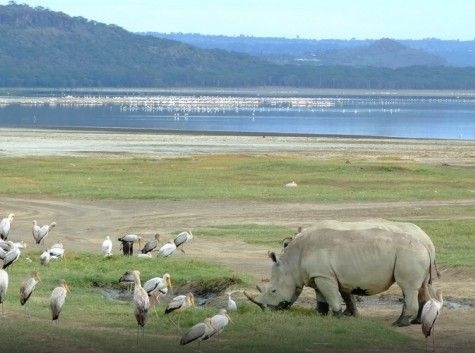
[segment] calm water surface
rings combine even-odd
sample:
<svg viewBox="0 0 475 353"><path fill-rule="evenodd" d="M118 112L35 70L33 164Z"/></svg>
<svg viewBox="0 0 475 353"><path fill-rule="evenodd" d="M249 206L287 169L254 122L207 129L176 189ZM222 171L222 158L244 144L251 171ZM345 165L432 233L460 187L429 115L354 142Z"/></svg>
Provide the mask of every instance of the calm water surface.
<svg viewBox="0 0 475 353"><path fill-rule="evenodd" d="M76 128L142 129L160 131L178 131L235 133L335 135L354 136L372 136L414 138L461 139L475 140L475 98L398 98L340 97L324 99L310 106L287 103L257 103L253 106L236 104L223 106L213 103L206 107L197 108L191 104L178 106L153 102L127 103L82 104L46 103L24 104L0 104L0 127Z"/></svg>

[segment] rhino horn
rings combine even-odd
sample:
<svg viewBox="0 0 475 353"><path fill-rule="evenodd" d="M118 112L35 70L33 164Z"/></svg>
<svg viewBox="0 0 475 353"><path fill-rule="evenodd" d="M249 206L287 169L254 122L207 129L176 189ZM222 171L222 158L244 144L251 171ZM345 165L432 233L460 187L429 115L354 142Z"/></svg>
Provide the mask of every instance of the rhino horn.
<svg viewBox="0 0 475 353"><path fill-rule="evenodd" d="M261 292L262 294L263 290L257 283L256 285L256 289L260 292Z"/></svg>
<svg viewBox="0 0 475 353"><path fill-rule="evenodd" d="M253 303L257 305L263 310L265 310L265 306L261 303L256 300L255 297L250 296L245 290L244 292L243 292L246 297Z"/></svg>

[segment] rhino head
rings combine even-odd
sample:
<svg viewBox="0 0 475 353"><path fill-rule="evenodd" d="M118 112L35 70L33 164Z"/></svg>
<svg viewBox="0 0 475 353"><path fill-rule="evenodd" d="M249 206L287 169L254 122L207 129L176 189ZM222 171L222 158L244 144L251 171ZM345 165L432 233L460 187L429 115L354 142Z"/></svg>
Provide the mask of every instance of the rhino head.
<svg viewBox="0 0 475 353"><path fill-rule="evenodd" d="M278 260L274 252L269 252L269 256L274 263L273 263L270 281L264 289L258 286L256 286L259 292L256 296L252 296L246 292L243 293L249 300L263 309L263 310L268 307L272 309L285 309L291 306L295 302L302 291L303 286L299 285L295 279L294 269L290 268L287 263Z"/></svg>

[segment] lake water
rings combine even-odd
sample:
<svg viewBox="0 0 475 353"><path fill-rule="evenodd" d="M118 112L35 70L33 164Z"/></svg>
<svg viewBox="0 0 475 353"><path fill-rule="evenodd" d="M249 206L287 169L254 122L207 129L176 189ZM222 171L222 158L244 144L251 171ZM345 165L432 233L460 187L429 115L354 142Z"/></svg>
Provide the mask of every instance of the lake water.
<svg viewBox="0 0 475 353"><path fill-rule="evenodd" d="M0 127L139 129L172 132L242 133L263 134L360 136L475 140L475 98L438 98L408 97L404 98L376 97L283 98L285 99L232 97L219 98L207 97L106 97L47 97L39 100L33 99L0 101Z"/></svg>

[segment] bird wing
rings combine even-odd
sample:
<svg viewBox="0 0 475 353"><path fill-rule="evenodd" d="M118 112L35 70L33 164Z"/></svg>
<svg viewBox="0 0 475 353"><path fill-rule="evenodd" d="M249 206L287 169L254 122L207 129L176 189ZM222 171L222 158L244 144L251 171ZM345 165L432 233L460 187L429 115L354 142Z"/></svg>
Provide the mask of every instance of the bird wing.
<svg viewBox="0 0 475 353"><path fill-rule="evenodd" d="M4 260L3 267L1 268L5 269L6 268L19 258L21 252L20 251L18 248L14 247L14 248L7 252L4 257L3 262Z"/></svg>
<svg viewBox="0 0 475 353"><path fill-rule="evenodd" d="M110 253L112 249L112 241L109 239L105 240L104 240L102 244L102 251L105 253Z"/></svg>
<svg viewBox="0 0 475 353"><path fill-rule="evenodd" d="M53 320L57 319L64 303L66 298L66 294L67 292L65 288L61 287L56 287L53 291L50 297L50 306Z"/></svg>
<svg viewBox="0 0 475 353"><path fill-rule="evenodd" d="M144 254L148 253L155 249L158 245L158 241L155 239L153 240L147 241L143 248L142 248L141 252Z"/></svg>
<svg viewBox="0 0 475 353"><path fill-rule="evenodd" d="M22 284L20 288L20 301L21 305L24 305L27 301L31 295L37 283L37 281L32 277L28 277Z"/></svg>
<svg viewBox="0 0 475 353"><path fill-rule="evenodd" d="M435 322L436 321L439 314L439 310L434 301L430 300L424 304L421 314L421 316L422 326L421 326L423 334L427 337L430 336L433 327Z"/></svg>
<svg viewBox="0 0 475 353"><path fill-rule="evenodd" d="M185 345L202 337L205 335L207 329L207 325L205 323L201 322L197 324L196 324L189 329L181 338L180 341L180 345Z"/></svg>
<svg viewBox="0 0 475 353"><path fill-rule="evenodd" d="M165 312L166 314L178 309L182 307L186 299L186 296L184 295L180 295L175 297L174 297L171 302L167 305Z"/></svg>
<svg viewBox="0 0 475 353"><path fill-rule="evenodd" d="M164 280L160 277L155 277L150 279L143 284L143 287L147 293L149 293L153 291L159 287L163 281Z"/></svg>
<svg viewBox="0 0 475 353"><path fill-rule="evenodd" d="M176 249L176 245L175 245L171 243L166 243L168 244L164 244L159 250L158 254L165 257L171 255Z"/></svg>

